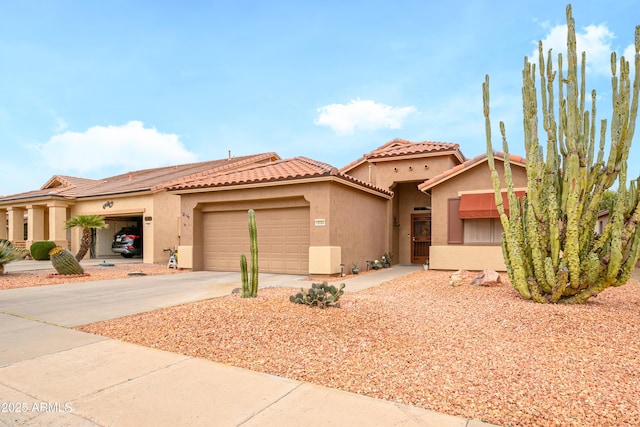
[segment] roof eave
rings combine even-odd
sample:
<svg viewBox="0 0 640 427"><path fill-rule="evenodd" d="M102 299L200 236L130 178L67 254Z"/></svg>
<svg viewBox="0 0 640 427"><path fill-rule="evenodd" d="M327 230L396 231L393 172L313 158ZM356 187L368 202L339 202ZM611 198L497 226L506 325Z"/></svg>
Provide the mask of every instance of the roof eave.
<svg viewBox="0 0 640 427"><path fill-rule="evenodd" d="M344 176L329 173L325 173L312 176L298 177L287 179L266 180L262 181L233 184L225 184L209 186L198 186L190 188L172 189L168 189L168 192L179 195L236 190L252 188L256 188L319 182L326 181L335 181L354 188L389 199L393 197L393 192L388 191L360 184Z"/></svg>
<svg viewBox="0 0 640 427"><path fill-rule="evenodd" d="M76 199L73 197L65 196L53 194L48 194L32 197L27 196L25 197L18 197L7 199L0 200L0 206L6 205L15 206L17 201L21 204L40 203L48 201L61 200L70 201Z"/></svg>
<svg viewBox="0 0 640 427"><path fill-rule="evenodd" d="M428 180L419 185L418 184L418 189L423 192L425 192L430 189L439 185L453 178L454 177L466 172L485 162L488 162L488 157L479 157L475 162L473 159L467 160L471 163L465 167L460 168L459 170L445 177L430 184L424 185L431 180ZM510 160L510 165L514 165L522 167L526 167L526 164L518 161ZM504 162L504 158L496 155L494 155L495 158Z"/></svg>

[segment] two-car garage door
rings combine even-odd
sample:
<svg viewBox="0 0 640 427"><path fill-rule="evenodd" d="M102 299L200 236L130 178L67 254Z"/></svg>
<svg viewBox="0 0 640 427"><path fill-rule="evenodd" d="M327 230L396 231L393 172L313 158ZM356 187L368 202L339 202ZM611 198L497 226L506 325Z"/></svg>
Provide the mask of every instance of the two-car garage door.
<svg viewBox="0 0 640 427"><path fill-rule="evenodd" d="M258 240L259 268L261 272L299 274L308 274L308 253L310 233L310 216L308 207L289 207L273 209L256 209L256 219ZM203 217L203 232L204 266L205 270L220 271L240 271L240 254L245 253L250 266L250 258L248 224L248 214L246 210L234 211L206 212Z"/></svg>

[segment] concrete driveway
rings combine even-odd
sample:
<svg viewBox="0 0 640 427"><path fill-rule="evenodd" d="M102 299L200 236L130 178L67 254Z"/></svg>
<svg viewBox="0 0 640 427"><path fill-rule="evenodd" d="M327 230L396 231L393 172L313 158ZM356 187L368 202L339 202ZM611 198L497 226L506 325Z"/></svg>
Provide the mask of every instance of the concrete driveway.
<svg viewBox="0 0 640 427"><path fill-rule="evenodd" d="M481 427L489 424L287 379L110 339L77 331L71 327L130 314L229 294L240 282L239 273L192 272L162 276L148 276L0 291L0 426L260 426L400 426ZM387 271L357 278L352 288L361 289L412 272L415 268L396 267ZM308 286L304 276L274 275L265 274L260 277L262 287L275 286Z"/></svg>
<svg viewBox="0 0 640 427"><path fill-rule="evenodd" d="M119 279L14 289L0 291L0 312L12 313L61 326L72 327L170 306L217 297L230 294L234 288L241 286L240 272L219 272L201 271L177 274L133 277ZM261 287L270 286L297 286L297 282L307 277L302 276L271 274L259 274Z"/></svg>

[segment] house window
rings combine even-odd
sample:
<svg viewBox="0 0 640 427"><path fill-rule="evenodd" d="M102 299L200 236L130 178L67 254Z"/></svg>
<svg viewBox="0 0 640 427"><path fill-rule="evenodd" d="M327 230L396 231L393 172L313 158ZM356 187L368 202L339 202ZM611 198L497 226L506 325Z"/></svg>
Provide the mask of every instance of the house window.
<svg viewBox="0 0 640 427"><path fill-rule="evenodd" d="M479 219L463 219L464 239L465 244L501 244L503 229L501 222L498 218L483 218Z"/></svg>

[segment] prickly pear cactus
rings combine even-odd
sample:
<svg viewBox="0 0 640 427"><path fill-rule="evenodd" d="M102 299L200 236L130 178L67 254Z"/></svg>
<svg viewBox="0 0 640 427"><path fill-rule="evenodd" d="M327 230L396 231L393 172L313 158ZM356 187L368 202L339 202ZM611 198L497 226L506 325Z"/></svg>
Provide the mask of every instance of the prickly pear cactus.
<svg viewBox="0 0 640 427"><path fill-rule="evenodd" d="M62 275L69 275L82 274L84 273L83 269L72 253L65 249L59 246L57 246L49 251L49 255L52 263L57 272Z"/></svg>
<svg viewBox="0 0 640 427"><path fill-rule="evenodd" d="M313 283L311 288L307 291L301 288L301 291L294 295L290 295L290 301L299 304L305 304L311 306L317 306L321 308L330 307L340 307L339 299L344 293L345 284L343 282L338 289L335 285L330 285L326 282L320 283Z"/></svg>

